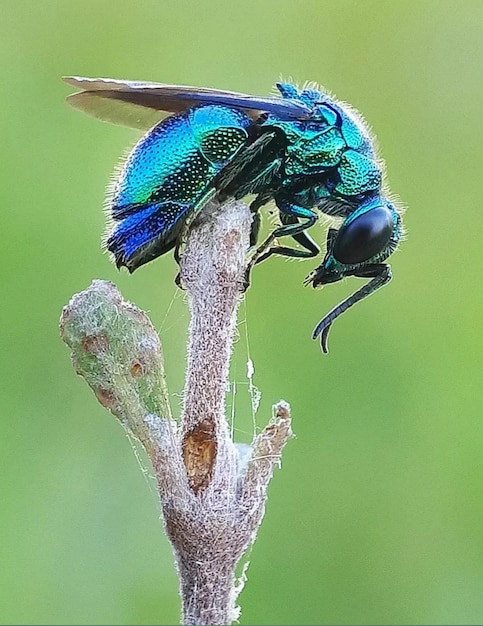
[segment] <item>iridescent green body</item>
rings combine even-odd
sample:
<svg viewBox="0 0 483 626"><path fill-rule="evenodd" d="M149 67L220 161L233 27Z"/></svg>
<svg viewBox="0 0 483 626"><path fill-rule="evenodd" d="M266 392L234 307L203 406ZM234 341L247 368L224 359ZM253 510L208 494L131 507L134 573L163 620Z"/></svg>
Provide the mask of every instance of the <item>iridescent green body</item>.
<svg viewBox="0 0 483 626"><path fill-rule="evenodd" d="M71 97L73 105L110 121L126 121L126 110L163 110L174 113L151 128L130 153L117 179L110 202L113 227L107 241L107 248L113 254L118 266L126 266L131 272L179 244L182 231L207 201L216 195L221 201L229 197L241 198L249 194L256 195L251 205L254 216L252 243L256 242L259 225L259 208L273 200L279 209L281 225L256 252L257 262L277 253L301 258L316 256L321 250L305 231L318 220L318 211L343 219L340 230L329 229L325 259L308 278L315 287L352 275L373 280L329 313L317 327L313 337L321 335L325 352L328 328L336 317L390 279L390 268L383 263L398 245L402 230L400 214L382 191L382 168L366 125L353 110L316 88L299 89L288 83L276 84L282 98L261 98L216 90L111 80L74 78L67 81L85 90ZM280 246L275 240L290 235L301 247Z"/></svg>

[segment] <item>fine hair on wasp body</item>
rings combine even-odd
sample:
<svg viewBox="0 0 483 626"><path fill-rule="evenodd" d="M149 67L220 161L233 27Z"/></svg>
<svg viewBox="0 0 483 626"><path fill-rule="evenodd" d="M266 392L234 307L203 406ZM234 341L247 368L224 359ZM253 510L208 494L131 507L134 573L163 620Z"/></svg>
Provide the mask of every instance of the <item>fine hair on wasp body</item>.
<svg viewBox="0 0 483 626"><path fill-rule="evenodd" d="M297 259L319 256L320 248L307 232L321 214L340 219L340 227L328 229L326 251L322 262L307 277L306 283L318 287L352 276L369 280L361 288L331 310L314 329L313 338L319 337L323 351L327 352L327 337L333 322L348 309L390 281L392 268L385 262L396 249L403 233L400 210L390 198L384 185L383 164L376 151L375 140L363 119L352 107L337 100L312 82L300 88L290 82L277 82L278 96L255 96L224 90L111 79L71 77L63 79L81 91L68 97L69 104L100 119L137 128L149 129L129 153L113 184L109 201L110 228L105 244L118 267L125 267L131 272L173 249L177 257L180 243L189 225L209 200L241 199L249 195L254 196L250 206L254 216L250 241L253 248L246 278L254 265L275 254ZM257 245L260 225L259 209L269 202L275 202L279 223L261 245ZM289 245L278 243L285 236Z"/></svg>

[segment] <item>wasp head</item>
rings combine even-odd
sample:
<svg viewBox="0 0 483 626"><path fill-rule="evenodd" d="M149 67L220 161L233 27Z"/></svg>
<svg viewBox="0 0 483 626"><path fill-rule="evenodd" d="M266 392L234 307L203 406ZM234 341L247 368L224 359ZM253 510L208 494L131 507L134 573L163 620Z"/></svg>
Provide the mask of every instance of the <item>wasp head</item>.
<svg viewBox="0 0 483 626"><path fill-rule="evenodd" d="M402 229L400 216L391 202L384 198L377 196L365 201L346 218L339 230L329 229L327 239L327 250L323 263L310 274L306 281L316 287L336 282L347 276L353 276L372 279L360 289L335 307L321 320L314 331L313 337L321 336L322 350L327 353L327 336L333 321L349 308L387 283L391 278L390 266L383 263L395 250L400 239Z"/></svg>
<svg viewBox="0 0 483 626"><path fill-rule="evenodd" d="M400 217L392 203L387 199L380 197L375 197L365 202L346 218L339 230L329 229L327 239L327 252L321 265L308 277L308 281L315 287L336 282L347 276L370 277L372 272L366 268L385 261L397 247L401 234L401 222Z"/></svg>

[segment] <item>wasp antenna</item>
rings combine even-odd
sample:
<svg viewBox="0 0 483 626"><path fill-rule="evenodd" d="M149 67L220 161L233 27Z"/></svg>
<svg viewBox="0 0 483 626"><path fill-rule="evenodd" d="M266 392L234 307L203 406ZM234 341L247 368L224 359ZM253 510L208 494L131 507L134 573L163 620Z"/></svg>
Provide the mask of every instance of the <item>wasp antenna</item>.
<svg viewBox="0 0 483 626"><path fill-rule="evenodd" d="M330 328L334 321L350 308L357 303L364 299L389 282L392 276L390 266L384 265L378 268L380 272L367 283L357 291L346 299L334 307L319 323L314 330L311 338L315 339L321 334L321 346L324 353L328 353L327 339Z"/></svg>
<svg viewBox="0 0 483 626"><path fill-rule="evenodd" d="M321 347L324 354L328 354L329 350L328 349L328 334L331 327L331 324L327 325L322 332L321 337Z"/></svg>

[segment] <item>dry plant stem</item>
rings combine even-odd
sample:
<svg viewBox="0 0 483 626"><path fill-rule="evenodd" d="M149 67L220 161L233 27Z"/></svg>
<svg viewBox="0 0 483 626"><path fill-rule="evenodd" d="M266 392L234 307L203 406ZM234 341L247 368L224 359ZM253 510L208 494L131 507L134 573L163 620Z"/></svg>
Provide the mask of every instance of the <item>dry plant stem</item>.
<svg viewBox="0 0 483 626"><path fill-rule="evenodd" d="M61 335L71 349L75 370L86 379L98 398L143 445L151 460L158 484L166 532L172 544L180 583L183 624L229 624L240 616L235 602L243 582L235 580L235 568L241 557L254 540L264 513L267 489L274 467L279 464L283 446L292 435L289 408L283 401L278 404L268 425L252 442L251 453L240 458L237 447L231 439L224 411L228 372L237 308L241 296L240 287L243 283L251 218L248 208L240 202L229 202L220 207L213 203L203 211L201 218L190 230L181 265L181 279L187 290L192 317L189 330L188 363L182 417L179 427L170 417L159 338L146 315L130 303L125 302L111 282L94 281L90 288L73 297L61 317Z"/></svg>
<svg viewBox="0 0 483 626"><path fill-rule="evenodd" d="M189 333L188 360L181 428L183 457L193 497L193 506L188 514L166 515L166 526L174 547L180 576L183 602L183 623L188 624L229 624L238 616L235 607L236 594L235 567L254 537L264 511L265 493L270 477L263 470L267 463L256 456L248 465L249 471L239 465L237 450L231 438L224 412L230 359L237 312L245 279L251 218L248 208L241 202L230 202L218 208L213 202L198 224L191 231L181 263L180 274L188 294L191 317ZM279 460L281 450L290 434L290 420L286 414L284 423L279 419L260 436L269 442L276 441L274 455L268 463Z"/></svg>
<svg viewBox="0 0 483 626"><path fill-rule="evenodd" d="M188 294L191 317L189 335L187 367L182 418L183 454L191 486L195 494L206 488L212 477L216 458L220 462L226 460L235 468L236 449L228 433L228 428L224 413L230 358L237 313L246 266L246 255L251 219L250 213L242 202L224 205L223 209L212 203L208 219L192 230L180 266L180 275Z"/></svg>

